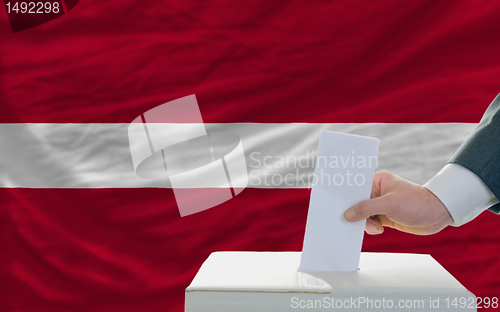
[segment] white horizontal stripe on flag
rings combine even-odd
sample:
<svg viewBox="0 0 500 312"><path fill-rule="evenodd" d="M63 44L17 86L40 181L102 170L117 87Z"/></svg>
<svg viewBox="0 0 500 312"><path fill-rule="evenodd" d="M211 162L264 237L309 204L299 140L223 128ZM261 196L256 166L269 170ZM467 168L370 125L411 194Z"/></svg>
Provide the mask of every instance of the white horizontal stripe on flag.
<svg viewBox="0 0 500 312"><path fill-rule="evenodd" d="M400 124L364 123L326 124L306 123L241 123L219 124L204 124L208 132L233 132L241 138L249 176L248 187L261 188L310 188L320 131L327 130L381 138L378 170L388 170L416 183L423 184L442 168L447 161L472 131L477 124L465 123ZM128 123L114 124L0 124L0 187L51 188L136 188L149 187L170 188L168 179L151 180L138 177L134 172L127 133Z"/></svg>

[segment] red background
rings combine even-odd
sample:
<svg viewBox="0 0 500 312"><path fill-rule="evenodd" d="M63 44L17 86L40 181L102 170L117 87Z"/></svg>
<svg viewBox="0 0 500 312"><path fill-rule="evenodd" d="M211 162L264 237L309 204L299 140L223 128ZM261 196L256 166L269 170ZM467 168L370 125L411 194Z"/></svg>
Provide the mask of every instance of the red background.
<svg viewBox="0 0 500 312"><path fill-rule="evenodd" d="M500 5L489 1L246 1L101 1L85 0L63 16L43 25L17 33L11 33L6 11L0 10L0 123L129 123L138 115L166 101L196 93L205 122L476 122L500 89ZM184 290L210 252L222 250L301 250L310 190L275 190L247 189L234 199L207 211L184 218L179 217L172 191L155 189L45 190L25 189L1 189L0 218L0 311L183 311ZM472 222L459 228L448 228L435 236L421 237L388 230L378 237L365 237L363 250L429 253L477 296L500 296L499 217L486 212Z"/></svg>

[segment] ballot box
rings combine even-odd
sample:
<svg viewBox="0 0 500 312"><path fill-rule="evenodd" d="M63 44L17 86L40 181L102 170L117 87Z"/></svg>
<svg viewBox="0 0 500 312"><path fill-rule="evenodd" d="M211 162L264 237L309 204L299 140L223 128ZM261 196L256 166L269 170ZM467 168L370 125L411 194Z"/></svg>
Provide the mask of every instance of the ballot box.
<svg viewBox="0 0 500 312"><path fill-rule="evenodd" d="M206 260L189 286L185 289L185 312L218 312L223 311L240 312L323 311L333 310L338 311L475 311L476 298L434 259L430 255L395 253L361 253L358 272L299 272L301 252L214 252Z"/></svg>

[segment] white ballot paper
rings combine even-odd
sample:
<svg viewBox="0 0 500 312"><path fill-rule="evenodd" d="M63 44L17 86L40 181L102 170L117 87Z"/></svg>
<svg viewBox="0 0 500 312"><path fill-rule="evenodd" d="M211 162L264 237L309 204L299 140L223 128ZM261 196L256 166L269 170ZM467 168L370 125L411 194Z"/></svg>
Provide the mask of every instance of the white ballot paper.
<svg viewBox="0 0 500 312"><path fill-rule="evenodd" d="M303 272L326 271L357 271L359 263L365 224L365 220L352 223L345 220L343 216L345 210L357 203L370 197L372 182L377 160L379 139L374 138L327 131L323 131L320 137L311 194L304 241L299 270Z"/></svg>

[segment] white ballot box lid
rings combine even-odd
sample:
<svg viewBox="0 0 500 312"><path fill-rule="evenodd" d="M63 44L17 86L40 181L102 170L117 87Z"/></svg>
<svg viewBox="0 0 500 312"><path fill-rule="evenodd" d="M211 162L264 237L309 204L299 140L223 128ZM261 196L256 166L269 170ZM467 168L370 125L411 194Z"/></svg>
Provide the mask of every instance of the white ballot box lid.
<svg viewBox="0 0 500 312"><path fill-rule="evenodd" d="M215 252L210 255L186 290L185 312L230 311L284 311L336 309L338 311L364 311L397 309L402 310L441 311L460 310L475 311L475 297L435 260L430 255L391 253L362 253L358 272L298 272L300 260L300 252ZM460 304L465 302L465 306L462 310Z"/></svg>

